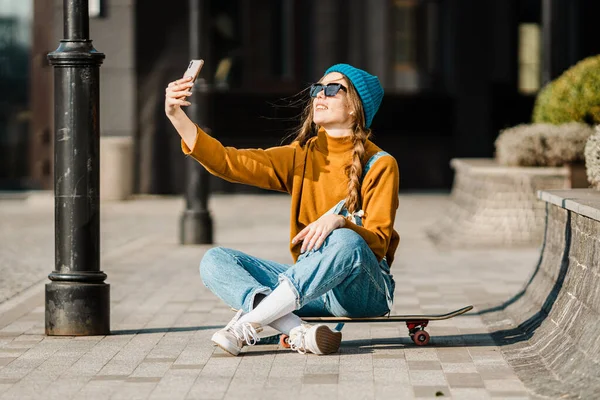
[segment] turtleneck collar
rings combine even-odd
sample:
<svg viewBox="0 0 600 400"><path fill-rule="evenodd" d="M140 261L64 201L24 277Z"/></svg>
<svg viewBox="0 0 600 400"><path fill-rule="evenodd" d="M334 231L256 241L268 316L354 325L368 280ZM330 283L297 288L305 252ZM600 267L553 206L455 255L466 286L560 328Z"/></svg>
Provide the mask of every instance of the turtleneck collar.
<svg viewBox="0 0 600 400"><path fill-rule="evenodd" d="M350 152L353 150L353 144L351 136L343 137L339 138L330 136L326 133L325 129L321 127L318 132L317 139L317 149L326 155L338 155Z"/></svg>

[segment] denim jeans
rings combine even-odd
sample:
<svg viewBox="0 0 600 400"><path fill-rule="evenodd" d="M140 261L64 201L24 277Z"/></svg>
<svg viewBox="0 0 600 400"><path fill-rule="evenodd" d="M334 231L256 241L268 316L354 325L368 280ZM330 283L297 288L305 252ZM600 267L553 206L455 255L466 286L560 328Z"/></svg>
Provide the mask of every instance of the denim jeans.
<svg viewBox="0 0 600 400"><path fill-rule="evenodd" d="M267 295L283 281L287 281L295 292L297 301L295 313L300 316L332 316L363 317L384 315L390 311L395 284L385 260L379 264L374 254L360 235L349 229L344 228L333 230L319 250L313 250L301 254L296 263L290 266L272 261L260 259L238 251L221 247L211 248L204 256L200 265L200 273L203 283L215 294L231 307L249 312L253 307L254 297L259 293Z"/></svg>

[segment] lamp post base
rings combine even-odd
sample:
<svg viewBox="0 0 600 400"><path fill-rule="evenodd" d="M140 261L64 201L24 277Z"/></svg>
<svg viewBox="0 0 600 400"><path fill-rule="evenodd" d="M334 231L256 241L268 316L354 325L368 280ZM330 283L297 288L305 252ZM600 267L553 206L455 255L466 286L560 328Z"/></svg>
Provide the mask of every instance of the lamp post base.
<svg viewBox="0 0 600 400"><path fill-rule="evenodd" d="M106 335L110 334L110 284L100 283L58 282L52 282L45 285L45 334L52 336L79 336Z"/></svg>
<svg viewBox="0 0 600 400"><path fill-rule="evenodd" d="M184 245L197 244L213 244L213 234L212 219L210 213L207 211L202 211L186 210L181 214L180 225L180 243Z"/></svg>

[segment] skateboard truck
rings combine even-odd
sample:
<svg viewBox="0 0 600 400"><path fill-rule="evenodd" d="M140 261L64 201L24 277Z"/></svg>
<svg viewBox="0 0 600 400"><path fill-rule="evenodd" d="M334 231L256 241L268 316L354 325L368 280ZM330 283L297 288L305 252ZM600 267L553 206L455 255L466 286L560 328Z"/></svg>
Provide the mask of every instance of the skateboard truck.
<svg viewBox="0 0 600 400"><path fill-rule="evenodd" d="M419 346L423 346L428 344L430 339L430 335L424 329L428 324L428 320L421 320L417 321L406 321L406 325L409 331L409 334L414 343Z"/></svg>

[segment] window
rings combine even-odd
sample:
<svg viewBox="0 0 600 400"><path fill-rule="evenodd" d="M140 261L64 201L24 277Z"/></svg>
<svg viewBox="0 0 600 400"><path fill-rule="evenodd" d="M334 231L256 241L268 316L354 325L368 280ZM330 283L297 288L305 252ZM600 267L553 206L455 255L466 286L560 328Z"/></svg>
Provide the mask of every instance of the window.
<svg viewBox="0 0 600 400"><path fill-rule="evenodd" d="M519 27L519 91L525 94L536 93L540 88L540 77L541 53L540 48L541 36L540 25L536 23L521 23Z"/></svg>

